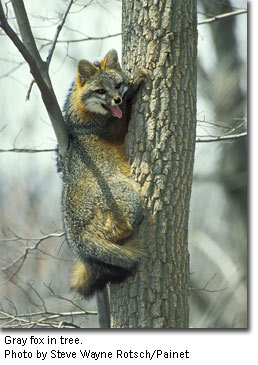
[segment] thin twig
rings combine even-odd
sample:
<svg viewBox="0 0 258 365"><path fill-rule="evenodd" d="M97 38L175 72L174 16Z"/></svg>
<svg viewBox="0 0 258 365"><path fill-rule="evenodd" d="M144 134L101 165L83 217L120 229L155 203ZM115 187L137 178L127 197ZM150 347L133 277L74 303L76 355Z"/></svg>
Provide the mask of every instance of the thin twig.
<svg viewBox="0 0 258 365"><path fill-rule="evenodd" d="M69 12L71 7L73 3L73 0L70 0L70 1L66 10L60 23L57 28L56 33L52 42L52 44L51 48L47 57L46 63L48 68L52 58L55 48L58 38L59 35L62 29Z"/></svg>
<svg viewBox="0 0 258 365"><path fill-rule="evenodd" d="M22 66L26 63L22 62L20 62L20 63L4 74L1 75L0 78L1 79L8 77Z"/></svg>
<svg viewBox="0 0 258 365"><path fill-rule="evenodd" d="M121 33L114 33L116 34L106 35L108 36L90 37L90 36L79 39L58 40L57 39L56 43L75 43L88 41L97 40L104 40L106 39L115 37L120 36L123 34ZM39 40L40 41L45 41L49 43L44 44L44 47L52 43L51 39L43 38L36 37L35 39Z"/></svg>
<svg viewBox="0 0 258 365"><path fill-rule="evenodd" d="M198 26L201 25L215 22L219 20L238 15L247 13L247 9L242 9L244 10L239 10L231 12L218 15L211 18L206 19L202 21L198 22Z"/></svg>
<svg viewBox="0 0 258 365"><path fill-rule="evenodd" d="M60 237L64 236L64 232L60 232L62 233L55 233L46 235L41 237L37 239L31 238L25 238L17 237L9 239L1 239L0 242L10 240L8 241L21 240L30 240L34 241L35 240L37 241L34 246L26 247L24 252L17 258L11 262L11 263L4 267L0 268L0 270L5 271L6 271L16 264L20 263L17 268L8 279L9 280L11 280L14 276L18 274L18 273L22 267L29 253L33 252L31 251L37 250L38 246L45 240L54 237Z"/></svg>
<svg viewBox="0 0 258 365"><path fill-rule="evenodd" d="M45 311L41 311L32 313L16 314L16 316L20 318L24 317L24 318L28 317L31 318L31 317L47 315L48 316L44 318L47 319L55 319L60 317L75 316L79 316L87 314L88 315L96 315L98 314L97 311L92 311L82 310L84 311L66 312L61 312ZM10 314L6 312L2 311L0 311L0 315L1 314L6 317L0 317L0 320L2 320L9 316Z"/></svg>
<svg viewBox="0 0 258 365"><path fill-rule="evenodd" d="M79 326L71 322L64 321L63 319L66 317L78 317L88 315L97 315L97 311L89 311L85 310L72 312L54 312L46 310L38 312L21 314L16 313L16 314L7 313L6 311L1 310L0 313L1 315L0 320L6 321L2 327L5 328L33 328L37 327L42 328L46 327L49 328L80 328ZM41 317L38 320L37 317Z"/></svg>
<svg viewBox="0 0 258 365"><path fill-rule="evenodd" d="M196 139L196 143L203 143L214 142L230 140L234 140L242 138L247 136L247 132L243 132L238 134L228 135L205 137L197 137ZM55 149L25 149L27 148L21 149L17 148L14 148L10 149L0 149L0 153L7 152L26 153L36 153L49 152L53 152L57 150Z"/></svg>
<svg viewBox="0 0 258 365"><path fill-rule="evenodd" d="M211 293L214 293L224 291L228 289L228 287L225 287L225 288L210 290L212 289L207 289L208 286L211 282L216 276L216 272L206 283L203 287L204 288L190 288L190 290L203 291Z"/></svg>
<svg viewBox="0 0 258 365"><path fill-rule="evenodd" d="M44 285L49 291L51 293L49 294L56 298L68 302L73 305L80 310L84 310L83 308L76 303L75 302L74 300L70 299L67 298L55 293L55 291L51 288L51 284L47 285L45 282Z"/></svg>
<svg viewBox="0 0 258 365"><path fill-rule="evenodd" d="M70 0L70 2L64 14L60 24L57 27L56 33L53 40L49 43L52 45L49 52L46 61L46 65L48 69L54 52L58 37L62 29L68 14L71 7L73 3L73 0ZM26 96L26 100L29 100L32 88L35 82L35 80L31 80L33 81L31 82Z"/></svg>
<svg viewBox="0 0 258 365"><path fill-rule="evenodd" d="M35 80L33 79L30 84L29 88L26 95L26 99L24 100L29 101L32 88L35 82Z"/></svg>
<svg viewBox="0 0 258 365"><path fill-rule="evenodd" d="M0 153L3 152L8 152L25 153L34 153L49 152L53 152L57 149L29 149L25 148L21 149L17 148L14 148L10 149L0 149Z"/></svg>
<svg viewBox="0 0 258 365"><path fill-rule="evenodd" d="M28 282L27 283L27 284L33 291L35 293L42 303L43 309L44 307L45 312L47 312L47 308L44 300L37 290L35 289L33 285Z"/></svg>
<svg viewBox="0 0 258 365"><path fill-rule="evenodd" d="M213 137L197 137L196 140L197 143L203 142L207 143L208 142L213 142L229 140L234 140L245 137L247 136L247 132L245 132L241 133L232 135L225 135Z"/></svg>

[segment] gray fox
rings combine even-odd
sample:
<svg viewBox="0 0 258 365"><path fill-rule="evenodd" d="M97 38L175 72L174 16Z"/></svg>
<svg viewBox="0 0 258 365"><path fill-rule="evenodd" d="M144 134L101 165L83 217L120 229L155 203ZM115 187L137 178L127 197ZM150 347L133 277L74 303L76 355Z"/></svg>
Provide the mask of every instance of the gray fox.
<svg viewBox="0 0 258 365"><path fill-rule="evenodd" d="M87 297L104 288L107 283L118 283L123 281L130 275L134 274L142 256L142 251L134 241L125 241L132 234L143 219L140 188L131 176L130 166L126 159L124 141L130 118L130 109L136 95L146 76L145 72L141 71L133 82L129 82L128 78L121 68L116 50L111 50L101 62L93 64L86 60L79 61L75 80L69 92L64 108L64 117L70 140L69 150L64 156L58 155L58 169L61 174L63 181L62 201L64 226L68 243L72 251L80 259L73 269L72 280L72 288Z"/></svg>

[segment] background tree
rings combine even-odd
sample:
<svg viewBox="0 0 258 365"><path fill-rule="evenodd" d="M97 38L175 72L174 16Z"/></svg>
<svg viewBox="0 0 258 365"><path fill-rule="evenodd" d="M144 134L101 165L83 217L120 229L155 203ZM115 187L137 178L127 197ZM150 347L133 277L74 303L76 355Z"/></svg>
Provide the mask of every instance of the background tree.
<svg viewBox="0 0 258 365"><path fill-rule="evenodd" d="M191 269L192 273L191 280L191 288L201 288L212 278L206 289L215 290L213 293L202 290L191 290L191 324L212 327L246 327L247 294L246 290L247 258L247 139L243 137L247 133L246 108L247 79L246 48L246 16L245 11L246 1L210 1L202 0L198 2L199 20L198 93L198 125L197 134L202 135L222 135L239 134L243 138L210 144L197 144L195 172L194 176L190 225L190 233Z"/></svg>

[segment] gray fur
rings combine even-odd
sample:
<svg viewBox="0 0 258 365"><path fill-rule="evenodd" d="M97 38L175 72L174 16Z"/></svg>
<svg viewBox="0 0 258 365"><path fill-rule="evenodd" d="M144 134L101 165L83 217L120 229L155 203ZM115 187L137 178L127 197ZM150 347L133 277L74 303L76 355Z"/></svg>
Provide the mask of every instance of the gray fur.
<svg viewBox="0 0 258 365"><path fill-rule="evenodd" d="M84 264L88 274L84 288L74 285L78 291L87 296L91 295L97 290L101 290L109 282L121 282L129 275L134 273L143 253L132 242L124 243L127 238L131 235L142 220L142 206L139 187L130 175L130 168L122 152L120 146L124 141L130 117L130 100L137 91L142 80L137 84L130 85L127 76L121 71L116 52L111 50L104 60L108 70L103 70L85 60L78 62L78 79L71 87L64 109L64 115L70 138L69 152L64 157L58 156L58 165L63 181L63 190L62 199L64 224L68 243L74 253ZM79 90L81 92L79 101L85 106L85 116L77 107L72 96ZM118 104L122 111L122 118L115 118L109 108Z"/></svg>

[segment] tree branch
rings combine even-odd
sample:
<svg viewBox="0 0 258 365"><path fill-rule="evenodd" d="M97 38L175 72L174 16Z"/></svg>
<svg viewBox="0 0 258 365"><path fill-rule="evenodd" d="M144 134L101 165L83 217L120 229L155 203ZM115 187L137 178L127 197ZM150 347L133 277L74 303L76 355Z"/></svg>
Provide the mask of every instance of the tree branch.
<svg viewBox="0 0 258 365"><path fill-rule="evenodd" d="M198 26L200 25L207 24L215 22L219 20L238 15L247 13L247 9L242 9L244 10L239 10L231 12L218 15L211 18L206 19L202 21L198 22Z"/></svg>
<svg viewBox="0 0 258 365"><path fill-rule="evenodd" d="M245 132L241 133L232 135L225 135L214 137L198 137L196 138L196 142L212 142L221 141L230 140L234 140L245 137L247 136L247 132Z"/></svg>
<svg viewBox="0 0 258 365"><path fill-rule="evenodd" d="M197 137L196 139L196 143L205 143L222 141L231 140L238 140L236 139L247 137L247 132L243 132L243 133L227 135L215 136L214 138L213 136L209 137ZM20 148L22 149L17 148L14 148L10 149L0 149L0 153L7 152L26 153L36 153L49 152L53 152L56 150L54 149L38 149Z"/></svg>
<svg viewBox="0 0 258 365"><path fill-rule="evenodd" d="M99 40L103 40L115 37L120 36L123 34L121 33L114 33L116 34L111 34L106 36L92 37L89 36L84 38L78 39L57 40L56 43L68 43L66 44L73 43L77 43L94 40L94 41ZM37 37L36 39L40 41L44 41L49 42L43 45L44 47L48 45L53 42L49 39L45 38L41 38Z"/></svg>
<svg viewBox="0 0 258 365"><path fill-rule="evenodd" d="M50 311L46 308L44 311L40 311L36 312L20 314L17 313L13 314L7 312L3 310L0 311L0 321L6 321L2 327L5 328L29 328L33 327L44 328L81 328L72 322L62 320L67 317L72 319L72 321L74 317L79 317L87 315L97 315L97 311L91 311L83 310L79 311L63 312L56 312Z"/></svg>
<svg viewBox="0 0 258 365"><path fill-rule="evenodd" d="M73 3L73 0L70 0L70 1L67 8L59 25L58 25L54 39L52 43L52 45L47 58L46 62L48 69L52 58L52 56L54 52L58 37L61 31L66 19L71 7Z"/></svg>
<svg viewBox="0 0 258 365"><path fill-rule="evenodd" d="M107 286L105 286L105 288L101 291L96 293L96 299L98 311L99 320L99 324L100 328L110 328L110 311L109 294Z"/></svg>
<svg viewBox="0 0 258 365"><path fill-rule="evenodd" d="M31 29L23 1L17 0L12 0L12 4L16 18L19 29L23 43L28 52L34 59L38 65L39 66L41 66L42 62L42 60L38 51Z"/></svg>
<svg viewBox="0 0 258 365"><path fill-rule="evenodd" d="M22 42L15 32L10 26L6 19L1 2L0 3L0 25L22 55L26 62L29 64L30 70L40 90L42 97L44 103L53 126L59 146L59 150L62 155L64 155L68 149L69 143L68 135L61 111L52 87L51 81L48 73L47 64L41 59L35 44L31 38L33 38L29 23L24 6L23 1L21 0L12 0L22 39Z"/></svg>
<svg viewBox="0 0 258 365"><path fill-rule="evenodd" d="M18 36L17 35L10 26L7 21L3 10L2 4L0 1L0 25L1 27L17 48L22 55L25 60L29 65L34 64L35 64L35 60L34 59Z"/></svg>
<svg viewBox="0 0 258 365"><path fill-rule="evenodd" d="M190 288L190 290L201 291L203 291L211 293L215 293L227 290L228 288L229 287L225 287L220 289L216 289L212 290L213 289L207 289L207 288L211 282L216 276L216 272L206 283L202 288Z"/></svg>
<svg viewBox="0 0 258 365"><path fill-rule="evenodd" d="M16 276L22 267L27 257L32 251L37 250L40 244L45 240L54 237L60 237L64 236L64 232L60 232L62 233L54 233L42 236L43 237L37 238L27 238L26 240L34 241L38 241L33 245L35 246L27 246L24 251L20 256L4 267L0 268L1 271L6 272L12 267L16 265L18 265L16 269L7 280L11 280L14 276ZM0 239L0 242L20 240L24 240L26 239L17 236L17 237L9 239L8 238Z"/></svg>
<svg viewBox="0 0 258 365"><path fill-rule="evenodd" d="M21 149L17 148L14 148L10 149L0 149L0 153L3 152L8 152L25 153L34 153L49 152L53 152L57 149L33 149L25 148Z"/></svg>

